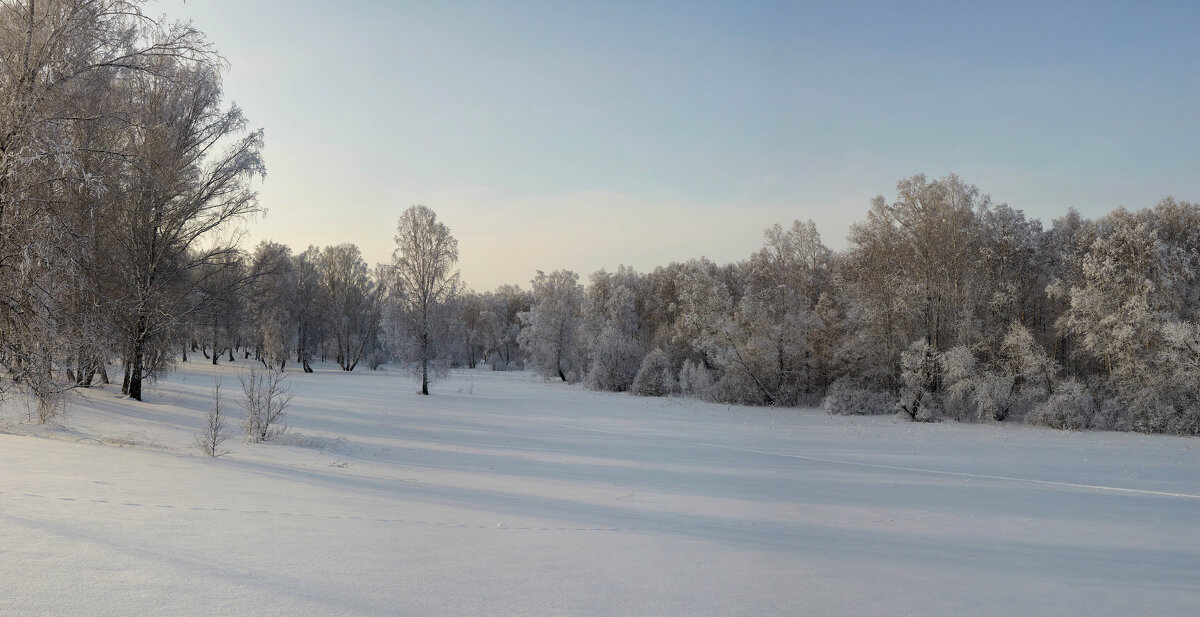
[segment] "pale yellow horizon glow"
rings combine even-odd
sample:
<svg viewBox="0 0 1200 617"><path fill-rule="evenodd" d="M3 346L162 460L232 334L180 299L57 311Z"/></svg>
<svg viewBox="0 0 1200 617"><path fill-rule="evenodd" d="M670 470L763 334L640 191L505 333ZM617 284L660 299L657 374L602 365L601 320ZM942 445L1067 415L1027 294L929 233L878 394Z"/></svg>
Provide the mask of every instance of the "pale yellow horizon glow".
<svg viewBox="0 0 1200 617"><path fill-rule="evenodd" d="M515 284L527 289L537 271L573 270L584 280L597 269L612 271L624 264L644 273L673 262L705 257L722 264L743 260L762 247L764 230L774 224L790 225L793 220L815 220L826 244L840 249L854 214L865 214L866 204L802 208L770 204L693 206L666 201L652 202L614 192L596 191L522 197L501 197L484 190L449 189L415 194L413 199L365 199L357 203L329 207L268 205L276 200L268 190L261 197L269 213L248 224L244 246L248 250L264 239L286 244L298 253L310 245L357 244L368 264L391 262L396 222L403 210L417 203L431 207L459 242L460 257L458 266L465 283L476 291L490 291L503 284Z"/></svg>

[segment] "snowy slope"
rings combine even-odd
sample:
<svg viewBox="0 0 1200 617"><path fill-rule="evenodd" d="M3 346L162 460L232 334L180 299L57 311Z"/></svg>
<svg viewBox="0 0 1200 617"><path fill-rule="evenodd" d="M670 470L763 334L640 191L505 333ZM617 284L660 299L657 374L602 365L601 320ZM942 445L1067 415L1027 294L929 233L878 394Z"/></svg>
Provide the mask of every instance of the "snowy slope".
<svg viewBox="0 0 1200 617"><path fill-rule="evenodd" d="M1200 441L1184 438L1111 433L1067 433L1016 426L917 425L886 418L829 417L817 411L754 409L589 392L519 374L461 371L422 398L407 375L329 370L292 375L289 445L226 442L233 453L218 459L203 458L191 445L219 374L234 421L238 363L223 366L189 365L153 387L144 404L123 399L109 386L75 400L62 429L21 423L23 408L10 401L0 416L0 615L1200 615Z"/></svg>

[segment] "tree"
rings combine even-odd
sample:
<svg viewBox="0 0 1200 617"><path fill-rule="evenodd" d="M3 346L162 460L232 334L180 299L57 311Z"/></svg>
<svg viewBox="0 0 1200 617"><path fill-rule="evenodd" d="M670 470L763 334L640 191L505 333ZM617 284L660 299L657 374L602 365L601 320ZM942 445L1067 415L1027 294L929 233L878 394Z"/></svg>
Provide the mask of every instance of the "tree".
<svg viewBox="0 0 1200 617"><path fill-rule="evenodd" d="M343 371L352 371L376 339L381 323L384 306L383 301L386 288L382 281L373 280L370 271L357 246L350 243L327 247L321 252L319 276L325 297L321 305L324 310L324 319L336 349L336 359Z"/></svg>
<svg viewBox="0 0 1200 617"><path fill-rule="evenodd" d="M518 340L521 330L520 313L529 311L533 302L531 293L515 285L501 285L495 292L490 292L484 296L486 307L484 312L481 316L484 326L488 358L492 370L510 370L524 365Z"/></svg>
<svg viewBox="0 0 1200 617"><path fill-rule="evenodd" d="M252 328L251 334L256 345L257 356L263 363L276 363L283 370L290 351L296 348L297 334L297 274L289 247L272 242L263 241L256 248L251 266L253 281L250 286L246 304Z"/></svg>
<svg viewBox="0 0 1200 617"><path fill-rule="evenodd" d="M421 394L428 395L430 361L434 351L443 341L438 340L438 329L434 327L435 315L459 290L460 279L458 271L451 271L458 258L457 242L446 225L438 221L434 210L422 205L414 205L401 214L395 239L397 247L393 254L394 296L404 308L416 335L416 355L421 377Z"/></svg>
<svg viewBox="0 0 1200 617"><path fill-rule="evenodd" d="M327 328L323 317L326 313L329 300L322 282L321 250L315 246L310 246L294 259L295 278L295 286L293 312L296 322L296 350L297 360L305 373L313 373L310 363L316 352L318 346L327 334Z"/></svg>
<svg viewBox="0 0 1200 617"><path fill-rule="evenodd" d="M614 275L602 270L593 274L585 295L583 314L583 328L588 354L588 370L585 380L587 388L612 391L624 391L629 389L639 369L644 351L638 339L640 329L637 309L643 286L641 277L631 268L622 265Z"/></svg>
<svg viewBox="0 0 1200 617"><path fill-rule="evenodd" d="M47 405L64 390L50 378L56 365L75 365L77 372L66 387L87 384L95 370L103 371L102 356L111 349L115 331L101 319L112 319L101 300L107 296L100 264L110 262L95 226L113 217L106 205L119 203L129 184L124 177L136 158L128 147L132 134L146 128L129 96L139 82L166 76L180 66L215 59L199 33L188 25L162 27L142 14L139 2L123 0L33 0L0 4L0 362L13 378Z"/></svg>
<svg viewBox="0 0 1200 617"><path fill-rule="evenodd" d="M214 383L212 404L201 431L195 435L194 443L207 457L218 457L229 453L222 448L222 444L230 437L225 421L226 417L222 410L220 394L221 382L219 378Z"/></svg>
<svg viewBox="0 0 1200 617"><path fill-rule="evenodd" d="M575 380L580 379L583 366L580 344L580 327L582 323L583 288L578 282L578 275L572 271L558 270L548 275L540 270L531 282L534 302L529 311L518 314L523 326L517 341L546 377L558 376L562 381L568 381L569 374Z"/></svg>

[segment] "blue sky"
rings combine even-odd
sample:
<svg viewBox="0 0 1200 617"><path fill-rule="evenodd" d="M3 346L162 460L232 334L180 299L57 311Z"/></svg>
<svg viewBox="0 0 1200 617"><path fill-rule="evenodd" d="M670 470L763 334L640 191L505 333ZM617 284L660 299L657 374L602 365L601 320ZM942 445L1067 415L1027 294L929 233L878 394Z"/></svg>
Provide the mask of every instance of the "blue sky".
<svg viewBox="0 0 1200 617"><path fill-rule="evenodd" d="M271 238L294 246L355 242L371 262L390 259L394 223L403 209L419 202L434 208L459 239L463 277L476 289L528 282L537 269L570 268L583 274L625 263L642 270L701 255L723 262L741 259L760 246L764 227L812 218L830 246L841 248L849 224L864 217L871 196L892 196L897 180L919 173L937 177L953 172L1000 200L1048 222L1071 206L1094 218L1120 205L1143 208L1167 195L1200 201L1200 43L1194 34L1200 11L1185 3L944 3L658 2L566 3L288 2L161 0L147 10L193 21L230 61L225 92L266 132L268 175L259 192L270 214L251 225L251 239Z"/></svg>

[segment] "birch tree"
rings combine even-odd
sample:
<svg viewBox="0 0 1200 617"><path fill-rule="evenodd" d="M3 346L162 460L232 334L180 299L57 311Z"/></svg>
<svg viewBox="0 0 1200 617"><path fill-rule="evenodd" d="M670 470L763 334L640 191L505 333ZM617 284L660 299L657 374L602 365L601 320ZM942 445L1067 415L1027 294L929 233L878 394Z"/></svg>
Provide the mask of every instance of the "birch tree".
<svg viewBox="0 0 1200 617"><path fill-rule="evenodd" d="M559 270L548 275L540 271L532 281L532 291L534 301L529 311L518 314L523 325L517 341L546 377L556 376L567 382L570 375L576 380L582 378L582 349L580 333L584 295L583 288L578 282L578 275L572 271Z"/></svg>
<svg viewBox="0 0 1200 617"><path fill-rule="evenodd" d="M458 246L448 227L438 220L435 211L423 205L416 205L407 209L400 217L395 238L396 248L393 254L394 296L405 310L415 336L415 358L421 378L421 394L429 395L430 363L434 359L435 351L444 344L437 336L446 329L436 327L437 315L459 291L460 279L458 270L452 270L458 259Z"/></svg>

